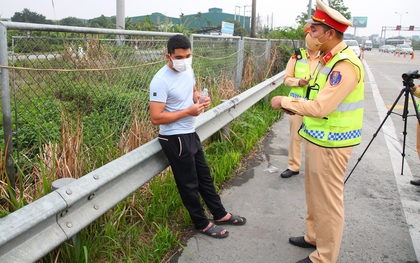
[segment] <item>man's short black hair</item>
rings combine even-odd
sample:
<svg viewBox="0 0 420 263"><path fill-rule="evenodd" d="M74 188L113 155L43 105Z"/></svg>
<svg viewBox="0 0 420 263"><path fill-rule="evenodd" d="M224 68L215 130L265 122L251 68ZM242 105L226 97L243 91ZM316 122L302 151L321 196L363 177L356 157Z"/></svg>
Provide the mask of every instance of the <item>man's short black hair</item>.
<svg viewBox="0 0 420 263"><path fill-rule="evenodd" d="M169 39L167 45L168 52L169 54L173 54L176 48L177 49L191 49L191 44L188 38L183 35L179 34L177 35L175 35L170 38Z"/></svg>

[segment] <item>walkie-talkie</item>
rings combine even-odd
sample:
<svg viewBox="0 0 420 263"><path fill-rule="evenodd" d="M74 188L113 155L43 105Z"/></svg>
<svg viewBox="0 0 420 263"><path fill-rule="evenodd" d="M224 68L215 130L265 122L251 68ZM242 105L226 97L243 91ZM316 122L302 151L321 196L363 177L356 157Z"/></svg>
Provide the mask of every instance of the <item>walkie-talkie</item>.
<svg viewBox="0 0 420 263"><path fill-rule="evenodd" d="M294 42L293 38L292 40L293 48L294 48L294 52L296 59L297 60L303 59L302 58L302 56L300 48L296 48Z"/></svg>

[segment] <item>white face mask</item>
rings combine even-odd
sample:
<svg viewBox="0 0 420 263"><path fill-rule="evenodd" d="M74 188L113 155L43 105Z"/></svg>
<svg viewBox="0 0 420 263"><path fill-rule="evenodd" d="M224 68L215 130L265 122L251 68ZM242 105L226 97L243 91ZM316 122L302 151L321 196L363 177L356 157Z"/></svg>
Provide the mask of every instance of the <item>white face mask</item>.
<svg viewBox="0 0 420 263"><path fill-rule="evenodd" d="M174 69L179 72L183 72L190 68L192 64L192 56L190 57L185 59L173 60L171 59L173 66Z"/></svg>

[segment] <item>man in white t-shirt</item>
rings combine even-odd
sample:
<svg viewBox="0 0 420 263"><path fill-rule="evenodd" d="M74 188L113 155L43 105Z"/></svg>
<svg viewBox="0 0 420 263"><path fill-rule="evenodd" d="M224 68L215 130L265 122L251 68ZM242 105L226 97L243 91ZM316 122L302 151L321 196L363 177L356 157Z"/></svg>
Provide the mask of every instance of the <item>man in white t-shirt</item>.
<svg viewBox="0 0 420 263"><path fill-rule="evenodd" d="M180 196L197 230L201 233L217 238L223 238L228 236L229 232L218 225L228 224L233 225L242 225L246 223L246 219L226 212L216 191L213 179L210 174L210 169L206 162L201 142L199 137L195 130L195 120L197 116L210 106L210 98L206 97L199 101L200 95L196 88L192 62L191 43L184 35L174 35L168 41L166 58L169 62L156 73L150 85L150 115L153 125L160 125L159 136L159 141L172 169ZM205 216L200 195L213 216L214 224Z"/></svg>

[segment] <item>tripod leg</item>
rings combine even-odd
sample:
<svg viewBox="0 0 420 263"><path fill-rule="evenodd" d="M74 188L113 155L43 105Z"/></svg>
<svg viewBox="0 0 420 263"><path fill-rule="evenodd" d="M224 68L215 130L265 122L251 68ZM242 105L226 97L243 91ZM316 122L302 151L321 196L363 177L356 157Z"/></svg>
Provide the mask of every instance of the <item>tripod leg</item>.
<svg viewBox="0 0 420 263"><path fill-rule="evenodd" d="M405 97L404 108L402 116L404 123L403 139L402 154L401 175L403 175L404 167L405 154L407 129L407 119L409 115L408 106L409 96L411 96L411 99L413 103L415 115L417 119L419 124L420 124L420 118L417 105L416 105L414 96L413 91L409 85L407 86L406 86L404 90L405 92Z"/></svg>
<svg viewBox="0 0 420 263"><path fill-rule="evenodd" d="M415 117L416 115L419 125L420 123L420 115L418 110L418 106L417 106L415 101L416 101L414 94L412 89L410 89L410 93L414 108L414 112L416 113Z"/></svg>
<svg viewBox="0 0 420 263"><path fill-rule="evenodd" d="M403 138L402 153L401 152L402 157L401 170L401 175L403 175L404 168L405 152L406 141L407 129L407 120L409 111L408 110L408 103L409 99L410 91L412 92L412 90L408 87L404 88L406 89L402 89L405 91L405 98L403 111L402 118L404 122Z"/></svg>
<svg viewBox="0 0 420 263"><path fill-rule="evenodd" d="M388 111L386 116L376 131L373 135L372 138L368 144L359 158L358 158L356 163L345 180L344 183L345 184L348 180L357 166L360 162L375 138L390 115L398 102L404 93L404 91L406 90L402 89L399 95L396 99L391 107Z"/></svg>

